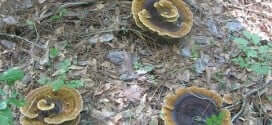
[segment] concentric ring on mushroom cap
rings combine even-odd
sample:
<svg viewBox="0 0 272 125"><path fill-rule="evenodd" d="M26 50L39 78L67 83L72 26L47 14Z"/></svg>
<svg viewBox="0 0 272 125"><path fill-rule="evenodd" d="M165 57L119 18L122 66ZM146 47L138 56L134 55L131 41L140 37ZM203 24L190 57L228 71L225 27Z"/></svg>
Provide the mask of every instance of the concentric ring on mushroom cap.
<svg viewBox="0 0 272 125"><path fill-rule="evenodd" d="M188 88L182 88L178 89L173 93L170 94L165 97L164 104L162 108L163 117L165 122L165 125L175 125L179 124L186 125L193 125L193 118L198 118L205 119L209 117L214 114L218 114L221 110L225 115L223 121L223 125L230 125L231 123L230 112L226 110L222 109L223 110L220 109L222 105L223 101L221 97L221 96L216 93L203 88L194 87L190 87ZM203 121L202 124L204 125Z"/></svg>
<svg viewBox="0 0 272 125"><path fill-rule="evenodd" d="M30 119L38 118L42 117L45 123L52 124L60 124L66 121L68 121L76 119L80 113L82 109L83 105L83 101L81 96L77 90L71 88L63 87L57 91L53 91L52 87L48 86L44 86L33 90L26 96L26 102L27 104L23 107L20 108L20 112L26 117ZM61 103L60 106L57 112L54 113L57 113L50 116L39 116L40 113L41 115L41 110L38 109L37 106L38 101L43 99L48 100L56 100L56 102Z"/></svg>
<svg viewBox="0 0 272 125"><path fill-rule="evenodd" d="M133 0L132 5L132 11L133 17L136 23L136 25L143 29L148 29L154 32L157 32L159 35L166 36L174 38L179 38L184 36L189 33L192 27L193 23L193 15L187 4L185 3L181 0L167 0L173 3L177 9L179 13L179 18L174 22L164 22L158 12L154 6L154 3L158 2L160 0ZM146 11L149 13L144 12L142 11ZM173 19L168 19L171 20Z"/></svg>

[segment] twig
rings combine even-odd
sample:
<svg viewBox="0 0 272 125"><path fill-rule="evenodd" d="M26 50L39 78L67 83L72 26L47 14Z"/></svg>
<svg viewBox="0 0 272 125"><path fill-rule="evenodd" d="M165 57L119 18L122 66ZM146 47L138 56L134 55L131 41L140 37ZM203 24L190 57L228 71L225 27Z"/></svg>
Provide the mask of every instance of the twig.
<svg viewBox="0 0 272 125"><path fill-rule="evenodd" d="M92 4L96 2L96 0L90 0L92 1L82 2L76 2L66 3L60 6L59 8L66 8L79 6Z"/></svg>
<svg viewBox="0 0 272 125"><path fill-rule="evenodd" d="M233 123L238 117L239 119L239 116L243 113L246 106L247 101L246 97L243 97L242 100L242 105L238 113L233 116L231 122Z"/></svg>
<svg viewBox="0 0 272 125"><path fill-rule="evenodd" d="M264 16L268 18L271 18L272 16L272 15L262 12L250 9L246 9L246 8L234 5L230 4L226 4L226 6L238 9L245 11L251 12L256 14Z"/></svg>
<svg viewBox="0 0 272 125"><path fill-rule="evenodd" d="M252 90L248 92L245 96L247 99L247 97L252 95L261 90L266 88L270 85L272 84L272 80L270 80L270 81L266 83L260 87Z"/></svg>
<svg viewBox="0 0 272 125"><path fill-rule="evenodd" d="M66 3L62 5L59 7L58 8L56 12L50 12L47 14L42 13L41 15L42 15L39 19L39 21L43 21L42 20L55 14L56 13L57 13L62 9L72 7L76 7L84 5L88 5L96 3L96 0L89 0L91 1L83 2L74 2Z"/></svg>
<svg viewBox="0 0 272 125"><path fill-rule="evenodd" d="M19 39L24 41L35 46L36 47L44 49L45 47L41 45L34 43L31 41L20 36L14 35L14 34L0 33L0 36L3 36L8 37L14 39Z"/></svg>
<svg viewBox="0 0 272 125"><path fill-rule="evenodd" d="M243 112L246 106L247 102L247 98L252 95L260 91L261 90L265 89L266 88L272 84L272 80L270 80L270 81L266 83L260 87L252 90L246 93L242 98L242 105L238 113L233 116L232 119L232 124L236 119L240 118L239 117Z"/></svg>
<svg viewBox="0 0 272 125"><path fill-rule="evenodd" d="M34 23L33 26L35 30L36 35L36 39L35 43L39 43L38 42L40 38L40 36L36 26L36 23Z"/></svg>

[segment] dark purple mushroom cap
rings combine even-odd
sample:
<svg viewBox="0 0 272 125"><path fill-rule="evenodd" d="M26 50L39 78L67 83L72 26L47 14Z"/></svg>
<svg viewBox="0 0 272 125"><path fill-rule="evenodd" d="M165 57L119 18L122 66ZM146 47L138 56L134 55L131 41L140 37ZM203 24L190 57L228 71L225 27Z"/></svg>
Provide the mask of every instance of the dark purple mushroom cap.
<svg viewBox="0 0 272 125"><path fill-rule="evenodd" d="M159 35L166 36L174 38L179 38L184 36L188 33L189 33L193 24L193 15L186 3L185 3L181 0L133 0L132 5L132 13L135 21L137 25L138 26L143 29L148 29L154 32L157 32Z"/></svg>
<svg viewBox="0 0 272 125"><path fill-rule="evenodd" d="M190 87L188 88L181 88L176 90L175 93L172 93L166 96L164 104L162 108L163 117L165 122L165 125L205 125L205 120L213 115L218 115L219 112L223 111L225 115L224 119L222 120L224 121L223 125L230 125L231 121L230 115L229 111L221 109L222 103L223 102L221 96L214 92L203 88L194 87Z"/></svg>

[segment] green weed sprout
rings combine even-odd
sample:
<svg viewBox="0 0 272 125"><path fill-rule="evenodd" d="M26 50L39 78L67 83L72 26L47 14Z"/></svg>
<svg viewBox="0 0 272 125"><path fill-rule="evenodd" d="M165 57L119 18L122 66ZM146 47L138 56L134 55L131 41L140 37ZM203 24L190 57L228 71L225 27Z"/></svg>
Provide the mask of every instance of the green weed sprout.
<svg viewBox="0 0 272 125"><path fill-rule="evenodd" d="M13 117L12 113L11 108L12 105L18 107L22 107L24 104L24 99L21 97L19 97L19 94L11 87L14 86L15 82L19 80L22 80L24 76L24 72L21 70L17 68L12 68L0 74L0 84L6 84L8 85L10 90L11 90L11 93L7 94L4 90L0 89L0 125L13 125Z"/></svg>

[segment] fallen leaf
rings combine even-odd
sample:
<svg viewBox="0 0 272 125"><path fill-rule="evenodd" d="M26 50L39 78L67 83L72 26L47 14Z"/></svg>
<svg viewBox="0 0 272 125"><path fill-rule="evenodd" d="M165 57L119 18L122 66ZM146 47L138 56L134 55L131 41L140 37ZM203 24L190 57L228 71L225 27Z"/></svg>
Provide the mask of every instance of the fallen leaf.
<svg viewBox="0 0 272 125"><path fill-rule="evenodd" d="M224 102L228 104L233 104L233 99L231 94L224 94L223 99Z"/></svg>
<svg viewBox="0 0 272 125"><path fill-rule="evenodd" d="M132 85L132 86L124 90L124 92L122 94L130 101L134 102L140 100L142 96L141 96L144 90L144 89L137 85Z"/></svg>

